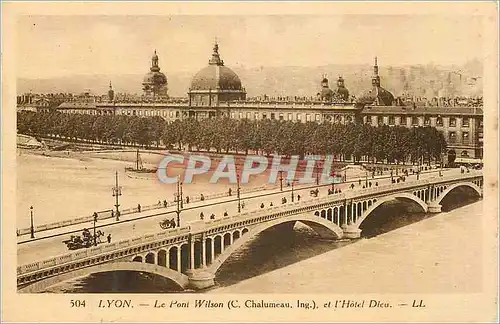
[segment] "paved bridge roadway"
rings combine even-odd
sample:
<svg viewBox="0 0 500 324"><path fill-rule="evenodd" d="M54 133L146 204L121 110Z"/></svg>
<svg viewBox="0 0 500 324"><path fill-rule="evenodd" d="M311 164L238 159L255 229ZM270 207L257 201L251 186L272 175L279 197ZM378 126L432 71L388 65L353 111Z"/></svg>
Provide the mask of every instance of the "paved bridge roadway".
<svg viewBox="0 0 500 324"><path fill-rule="evenodd" d="M68 252L66 245L61 241L68 239L71 234L76 234L80 235L84 227L91 228L93 223L85 223L35 233L36 240L31 240L24 235L21 242L18 246L18 264L26 264L38 259L43 259ZM124 239L154 233L160 229L159 222L166 218L170 219L176 217L174 205L164 209L149 211L122 216L120 222L110 219L97 222L97 229L102 230L106 235L111 233L113 242ZM209 219L210 214L214 213L217 218L222 218L226 210L229 216L238 214L237 201L234 196L192 203L184 205L184 209L181 213L181 225L198 219L201 212L205 215L205 220ZM281 204L281 198L286 197L288 202L291 203L291 187L284 186L282 193L279 189L241 195L242 199L246 205L242 212L260 209L260 205L264 203L267 209L272 201L274 205ZM314 199L309 193L310 189L296 189L294 191L295 200L299 194L302 200ZM391 183L390 175L368 180L374 185L376 181L381 185ZM345 192L352 183L359 187L358 178L354 181L340 184L335 184L335 188ZM438 169L431 172L425 172L420 175L420 179L438 176ZM460 169L444 169L443 175L460 174ZM319 196L325 196L331 185L327 184L320 188ZM416 179L416 175L410 175L407 180ZM366 179L361 180L361 188L365 184Z"/></svg>
<svg viewBox="0 0 500 324"><path fill-rule="evenodd" d="M18 252L18 285L20 291L35 292L62 281L95 272L110 271L114 269L144 271L170 278L182 287L204 288L213 285L215 273L227 258L250 238L271 227L279 226L292 228L297 220L314 229L321 236L331 238L357 238L360 234L359 225L382 203L395 199L411 200L419 204L425 212L440 212L442 199L456 187L469 186L482 196L483 179L481 170L462 174L458 169L439 175L435 172L420 176L420 181L413 175L400 184L391 184L389 179L378 181L380 186L363 189L359 185L352 189L342 188L342 193L328 196L324 187L316 199L302 192L303 200L280 205L282 194L247 200L247 207L241 214L237 213L235 203L212 206L204 212L206 219L198 222L200 210L196 209L181 215L184 227L161 231L157 222L166 215L147 218L140 221L119 223L112 227L114 242L72 252L67 251L60 236L21 245ZM218 216L226 209L231 216L211 220L207 217L215 208ZM264 200L267 206L263 210L259 206ZM275 203L272 208L266 203L271 200Z"/></svg>

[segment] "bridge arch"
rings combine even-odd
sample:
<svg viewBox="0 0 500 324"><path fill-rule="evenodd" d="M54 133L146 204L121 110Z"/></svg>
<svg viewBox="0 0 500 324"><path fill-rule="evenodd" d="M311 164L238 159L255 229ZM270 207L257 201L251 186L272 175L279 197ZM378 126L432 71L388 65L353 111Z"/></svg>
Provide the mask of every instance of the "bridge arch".
<svg viewBox="0 0 500 324"><path fill-rule="evenodd" d="M260 224L250 230L238 240L234 242L223 251L219 256L215 258L211 265L208 267L208 271L215 274L221 266L232 254L256 235L272 227L286 223L299 221L311 227L321 235L328 235L335 238L342 238L343 234L343 230L337 225L332 222L320 217L309 215L291 215L293 216L284 217Z"/></svg>
<svg viewBox="0 0 500 324"><path fill-rule="evenodd" d="M415 202L420 205L425 212L427 212L428 208L427 204L421 199L414 195L410 193L399 193L381 198L380 200L376 200L362 215L362 216L357 219L355 224L358 229L364 220L377 208L384 203L397 199L406 199L411 200Z"/></svg>
<svg viewBox="0 0 500 324"><path fill-rule="evenodd" d="M145 263L154 264L156 263L156 253L152 251L151 251L147 253L144 259L144 261Z"/></svg>
<svg viewBox="0 0 500 324"><path fill-rule="evenodd" d="M144 272L157 275L171 280L183 289L187 287L188 283L188 276L179 272L169 269L165 267L147 263L131 262L122 261L120 262L111 262L98 264L65 273L51 277L32 283L18 290L21 293L31 293L40 292L52 286L62 282L96 273L101 273L115 271L129 271Z"/></svg>
<svg viewBox="0 0 500 324"><path fill-rule="evenodd" d="M232 241L233 239L233 242L240 238L241 236L240 232L239 230L235 230L232 235L233 236Z"/></svg>
<svg viewBox="0 0 500 324"><path fill-rule="evenodd" d="M482 192L480 187L475 184L471 182L463 182L459 183L456 183L447 187L444 191L442 190L439 196L436 201L437 204L441 204L439 203L452 191L457 188L462 187L467 187L471 188L477 192L480 197L482 196Z"/></svg>

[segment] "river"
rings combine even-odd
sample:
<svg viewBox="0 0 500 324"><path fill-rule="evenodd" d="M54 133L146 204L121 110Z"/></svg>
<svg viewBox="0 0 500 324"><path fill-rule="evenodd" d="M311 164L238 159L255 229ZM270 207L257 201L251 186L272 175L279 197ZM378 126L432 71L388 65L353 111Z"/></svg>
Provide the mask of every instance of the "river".
<svg viewBox="0 0 500 324"><path fill-rule="evenodd" d="M227 260L216 274L216 287L206 293L226 291L235 292L240 290L231 288L251 281L246 286L246 292L258 293L262 291L262 282L257 279L272 273L278 282L272 287L265 287L275 292L289 292L283 283L279 283L283 275L287 275L287 281L295 279L287 269L301 269L302 265L322 255L328 257L333 253L342 254L345 246L355 245L357 241L333 241L321 239L308 227L297 223L292 231L284 229L271 229L263 232L242 247ZM475 217L480 217L482 210L482 202L477 202L478 198L473 191L468 189L458 189L448 195L442 202L444 214L424 214L414 203L386 203L376 209L373 213L362 225L362 242L381 250L379 254L385 254L384 247L380 247L381 237L386 235L390 236L402 227L410 228L424 222L429 218L436 218L453 215L461 216L473 213ZM178 288L171 281L149 274L123 271L95 274L56 285L50 288L45 292L62 293L154 293L179 292ZM418 231L405 234L404 242L408 243L421 238L422 233ZM356 267L369 268L376 261L364 258ZM307 286L300 288L306 292L313 293L318 282L312 281L308 290ZM457 231L449 239L453 241L461 240L464 233ZM313 272L324 270L306 267L311 276L320 280L321 276L315 276ZM402 260L412 258L404 252L399 252L403 255L395 255ZM432 247L433 242L429 240L427 244ZM393 265L387 264L387 272ZM346 266L345 275L351 269ZM337 270L342 276L344 270ZM344 290L349 291L348 284Z"/></svg>

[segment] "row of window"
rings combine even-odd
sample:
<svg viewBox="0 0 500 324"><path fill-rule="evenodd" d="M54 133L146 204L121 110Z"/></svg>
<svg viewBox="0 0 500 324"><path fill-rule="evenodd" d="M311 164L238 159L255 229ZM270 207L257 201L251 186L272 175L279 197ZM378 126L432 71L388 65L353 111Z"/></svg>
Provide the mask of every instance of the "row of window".
<svg viewBox="0 0 500 324"><path fill-rule="evenodd" d="M302 121L305 114L305 121L321 121L321 114L297 113L260 113L254 112L253 117L255 120L268 118L273 119L294 121ZM148 116L160 116L166 118L180 118L180 111L154 110L118 110L117 114L127 115ZM101 110L90 110L73 109L65 111L69 113L79 113L101 115L113 114L113 111ZM388 125L396 125L396 118L399 118L399 125L407 125L408 121L408 118L404 116L394 117L396 116L388 116ZM366 116L366 122L372 124L373 119L375 119L375 124L382 125L384 124L384 116ZM252 113L250 112L242 113L231 112L231 118L235 118L244 119L242 118L252 119ZM410 119L411 126L416 126L420 125L420 118L415 116ZM457 127L457 118L451 117L449 120L449 127ZM462 127L469 127L471 118L462 118ZM443 118L437 117L433 126L443 126ZM431 126L431 117L425 117L423 123L426 126ZM337 115L332 118L336 122L341 122L342 118L341 115ZM344 121L349 122L353 121L351 116L345 116ZM468 136L468 132L464 132L462 133ZM326 119L331 119L328 115ZM482 126L482 119L480 122ZM455 132L450 132L451 134Z"/></svg>
<svg viewBox="0 0 500 324"><path fill-rule="evenodd" d="M457 127L457 118L450 116L448 126L451 127ZM410 119L411 125L416 126L420 125L420 118L415 116ZM384 116L372 116L376 119L376 124L380 125L384 124ZM462 118L462 127L470 127L470 122L471 118ZM388 125L396 125L396 116L388 116ZM408 121L407 122L408 118L404 116L400 116L399 119L400 125L407 125ZM425 126L431 126L431 117L424 117L423 124ZM435 126L443 126L443 118L437 117L435 122ZM369 123L373 120L371 116L366 116L366 122Z"/></svg>
<svg viewBox="0 0 500 324"><path fill-rule="evenodd" d="M298 113L292 114L294 113L258 113L257 112L253 113L253 120L263 119L282 120L287 120L291 121L295 120L298 121L302 121L303 114ZM247 119L252 119L252 113L250 112L243 113L243 112L236 113L231 111L231 118L235 118L237 117L240 119L246 118ZM305 121L321 121L321 114L305 114Z"/></svg>
<svg viewBox="0 0 500 324"><path fill-rule="evenodd" d="M458 133L453 131L448 133L448 143L454 143L458 144L460 143L464 144L468 144L470 143L470 139L469 132L462 132L462 139L460 140Z"/></svg>

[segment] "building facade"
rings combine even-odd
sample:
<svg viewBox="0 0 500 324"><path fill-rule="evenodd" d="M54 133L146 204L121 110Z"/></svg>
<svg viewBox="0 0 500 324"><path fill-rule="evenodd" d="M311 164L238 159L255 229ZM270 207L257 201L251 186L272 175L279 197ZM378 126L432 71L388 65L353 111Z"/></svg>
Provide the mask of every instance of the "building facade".
<svg viewBox="0 0 500 324"><path fill-rule="evenodd" d="M448 157L475 158L483 159L483 114L482 101L452 98L433 98L427 102L417 99L397 97L381 86L377 58L373 67L371 87L358 98L350 96L343 77L338 78L336 91L329 88L328 81L325 75L321 81L320 91L315 98L281 98L247 99L245 89L236 73L224 65L219 53L219 47L216 43L207 66L194 75L186 98L168 98L166 77L160 71L156 51L152 58L151 71L143 78L144 93L142 97L120 96L114 93L111 84L107 95L99 96L90 96L87 92L79 96L72 96L56 107L59 112L101 115L121 115L145 117L150 116L159 116L170 122L177 119L194 118L199 120L223 116L230 118L256 120L271 119L298 122L361 123L377 126L384 125L392 126L419 127L432 126L441 131L448 143ZM33 100L28 95L18 96L18 109L25 107L33 107Z"/></svg>

